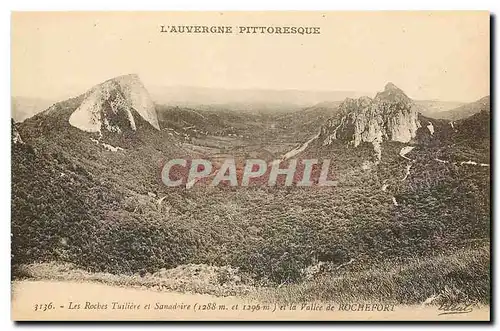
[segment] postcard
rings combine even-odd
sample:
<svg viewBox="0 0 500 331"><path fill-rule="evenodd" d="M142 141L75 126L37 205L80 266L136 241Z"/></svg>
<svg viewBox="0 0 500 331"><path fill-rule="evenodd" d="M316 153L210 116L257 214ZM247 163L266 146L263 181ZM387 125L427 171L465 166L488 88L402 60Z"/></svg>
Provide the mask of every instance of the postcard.
<svg viewBox="0 0 500 331"><path fill-rule="evenodd" d="M13 12L11 16L12 107L11 112L11 318L16 321L209 321L489 321L491 296L491 195L490 14L486 11L420 11L128 12Z"/></svg>

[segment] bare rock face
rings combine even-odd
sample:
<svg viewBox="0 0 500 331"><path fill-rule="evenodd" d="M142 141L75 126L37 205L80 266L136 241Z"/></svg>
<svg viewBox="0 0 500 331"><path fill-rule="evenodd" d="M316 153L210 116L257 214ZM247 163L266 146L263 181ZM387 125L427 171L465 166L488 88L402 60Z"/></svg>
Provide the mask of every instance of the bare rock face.
<svg viewBox="0 0 500 331"><path fill-rule="evenodd" d="M100 132L104 130L112 132L120 133L125 130L136 130L136 124L134 118L134 112L136 113L156 129L159 130L159 126L155 106L148 93L137 75L133 74L118 77L108 80L94 87L87 92L82 103L71 115L68 122L73 126L87 132Z"/></svg>
<svg viewBox="0 0 500 331"><path fill-rule="evenodd" d="M410 142L416 136L416 132L420 125L418 121L418 112L412 100L400 89L391 83L387 83L383 92L378 92L374 99L367 97L362 97L358 99L347 99L340 105L338 114L333 118L329 119L326 125L322 127L321 131L320 138L324 145L329 145L334 139L345 140L357 147L362 142L372 143L378 159L380 159L381 153L381 144L383 140L396 141L406 143Z"/></svg>
<svg viewBox="0 0 500 331"><path fill-rule="evenodd" d="M17 129L13 119L11 121L11 139L14 144L24 144L24 142L21 137Z"/></svg>

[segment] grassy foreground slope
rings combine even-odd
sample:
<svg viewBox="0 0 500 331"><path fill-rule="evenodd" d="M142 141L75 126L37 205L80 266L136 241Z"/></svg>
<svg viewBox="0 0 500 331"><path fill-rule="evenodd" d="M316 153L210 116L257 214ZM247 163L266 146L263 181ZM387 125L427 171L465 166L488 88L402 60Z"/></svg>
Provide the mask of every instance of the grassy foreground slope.
<svg viewBox="0 0 500 331"><path fill-rule="evenodd" d="M235 268L190 264L167 270L162 270L154 273L128 275L86 271L78 268L71 264L49 263L22 265L19 269L19 279L27 279L78 282L82 281L103 283L121 287L131 287L161 291L189 292L219 296L237 296L267 303L294 304L305 302L333 302L337 303L374 302L396 304L438 304L469 303L483 305L489 305L490 270L489 265L489 249L487 247L477 250L460 250L454 253L423 259L411 259L402 264L397 264L386 262L373 269L358 271L340 271L335 274L325 274L313 279L294 284L290 284L276 288L268 287L257 287L247 282Z"/></svg>
<svg viewBox="0 0 500 331"><path fill-rule="evenodd" d="M174 142L166 136L156 140L146 133L140 137L113 141L113 145L125 147L125 151L109 152L91 142L88 136L64 127L49 131L53 123L39 118L29 121L20 131L26 144L12 144L12 248L14 277L41 275L33 271L37 263L71 264L70 270L83 270L79 275L107 273L118 279L147 284L175 276L161 272L186 265L206 265L237 270L238 282L231 285L246 288L282 286L276 295L287 295L308 300L312 297L331 299L380 297L395 302L420 302L432 295L462 296L485 303L489 301L490 168L461 162L470 160L489 163L489 115L481 113L456 124L459 131L451 140L425 139L404 159L397 154L404 145L399 143L384 143L381 163L375 164L372 145L362 145L356 148L337 141L328 146L314 146L303 154L302 158L329 158L338 185L333 187L261 187L236 188L222 187L166 188L158 181L159 159L173 155ZM307 268L317 266L318 262L325 262L324 275L308 280ZM448 123L435 121L436 135L444 129L453 130ZM225 271L216 277L219 287L227 283ZM42 139L36 130L48 130L49 138ZM202 287L183 285L196 291L204 291ZM210 291L224 295L216 286ZM405 179L407 166L411 165L410 173ZM177 289L175 284L165 288Z"/></svg>

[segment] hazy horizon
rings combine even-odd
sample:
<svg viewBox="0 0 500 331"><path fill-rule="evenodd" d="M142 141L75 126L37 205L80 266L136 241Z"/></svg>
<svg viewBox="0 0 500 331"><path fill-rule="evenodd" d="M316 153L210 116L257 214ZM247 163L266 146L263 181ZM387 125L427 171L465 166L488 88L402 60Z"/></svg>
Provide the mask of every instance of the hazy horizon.
<svg viewBox="0 0 500 331"><path fill-rule="evenodd" d="M157 86L186 86L246 90L355 91L377 93L388 82L393 82L412 98L420 100L449 100L471 102L490 93L489 13L485 11L441 12L423 12L416 12L140 12L12 12L12 95L57 99L61 96L77 95L110 78L136 72L148 89ZM304 36L296 35L254 35L172 34L159 32L161 24L180 25L319 26L322 34Z"/></svg>
<svg viewBox="0 0 500 331"><path fill-rule="evenodd" d="M212 90L217 90L231 92L251 91L274 92L283 92L328 93L354 93L363 96L374 97L379 92L383 91L383 85L379 90L370 92L371 91L339 90L302 90L290 88L288 89L275 89L253 88L255 89L247 88L231 88L188 85L171 85L161 86L157 85L153 87L149 87L145 84L146 90L155 89L189 89ZM95 86L105 81L105 80L84 88L80 91L73 94L68 94L53 98L49 98L42 96L16 95L13 94L11 97L16 98L27 98L44 100L48 100L56 102L62 101L71 98L76 97L86 92ZM462 102L464 103L473 102L490 95L489 92L478 98L473 100L454 100L432 99L427 99L415 98L410 95L407 95L414 100L419 101L429 101L452 102ZM334 101L341 101L344 99L340 99ZM395 85L399 87L397 83ZM328 99L323 101L329 101ZM112 77L108 79L115 78ZM406 91L402 90L406 93Z"/></svg>

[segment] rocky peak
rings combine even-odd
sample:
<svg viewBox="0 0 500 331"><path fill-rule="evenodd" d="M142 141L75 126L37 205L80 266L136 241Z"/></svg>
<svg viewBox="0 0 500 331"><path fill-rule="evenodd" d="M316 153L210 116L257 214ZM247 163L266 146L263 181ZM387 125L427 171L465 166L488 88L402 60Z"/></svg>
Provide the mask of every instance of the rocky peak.
<svg viewBox="0 0 500 331"><path fill-rule="evenodd" d="M385 91L401 91L402 93L402 90L397 87L394 83L390 82L389 82L385 85L384 90Z"/></svg>
<svg viewBox="0 0 500 331"><path fill-rule="evenodd" d="M395 85L390 82L385 85L384 91L377 93L377 94L375 98L377 101L396 102L400 102L407 106L411 103L412 103L412 100L399 88Z"/></svg>
<svg viewBox="0 0 500 331"><path fill-rule="evenodd" d="M68 122L73 126L85 131L92 132L100 132L104 130L112 132L120 133L125 130L136 130L136 121L133 115L138 115L159 131L159 126L154 102L152 101L148 92L136 74L131 74L113 78L95 86L84 94L84 99L80 105L71 115Z"/></svg>
<svg viewBox="0 0 500 331"><path fill-rule="evenodd" d="M416 132L420 125L418 121L418 112L411 99L400 89L392 83L388 83L382 92L377 93L376 98L363 97L356 99L347 99L340 104L338 114L333 118L328 121L326 125L322 127L320 138L323 142L323 145L328 145L335 139L345 140L357 147L362 142L367 142L372 143L379 159L381 151L380 143L384 140L404 142L405 143L409 142L416 136Z"/></svg>
<svg viewBox="0 0 500 331"><path fill-rule="evenodd" d="M16 124L12 118L11 120L11 141L15 144L24 144L24 143L16 127Z"/></svg>

